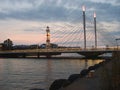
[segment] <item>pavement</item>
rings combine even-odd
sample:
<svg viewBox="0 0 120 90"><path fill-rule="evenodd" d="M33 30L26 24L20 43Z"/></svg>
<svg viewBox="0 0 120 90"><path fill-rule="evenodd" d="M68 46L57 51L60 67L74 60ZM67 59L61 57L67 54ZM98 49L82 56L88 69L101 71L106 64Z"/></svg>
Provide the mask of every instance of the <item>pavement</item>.
<svg viewBox="0 0 120 90"><path fill-rule="evenodd" d="M101 90L101 83L100 83L102 79L101 77L104 76L102 74L102 70L105 68L101 67L94 72L92 77L85 76L87 77L77 79L77 80L68 86L64 88L59 89L61 90ZM110 62L106 64L105 67L109 68L111 66L111 62Z"/></svg>

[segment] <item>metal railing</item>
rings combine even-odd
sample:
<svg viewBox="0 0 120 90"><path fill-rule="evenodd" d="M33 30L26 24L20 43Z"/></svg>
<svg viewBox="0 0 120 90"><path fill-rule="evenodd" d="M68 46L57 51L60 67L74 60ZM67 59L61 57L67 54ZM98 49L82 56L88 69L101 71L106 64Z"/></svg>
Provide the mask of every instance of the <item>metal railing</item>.
<svg viewBox="0 0 120 90"><path fill-rule="evenodd" d="M85 48L87 49L79 48L74 48L76 47L72 48L68 47L70 48L53 48L39 49L34 49L20 50L10 50L0 51L0 53L21 53L34 52L73 52L86 51L105 51L110 50L108 51L112 50L110 51L119 50L120 50L120 48L108 47L110 48Z"/></svg>

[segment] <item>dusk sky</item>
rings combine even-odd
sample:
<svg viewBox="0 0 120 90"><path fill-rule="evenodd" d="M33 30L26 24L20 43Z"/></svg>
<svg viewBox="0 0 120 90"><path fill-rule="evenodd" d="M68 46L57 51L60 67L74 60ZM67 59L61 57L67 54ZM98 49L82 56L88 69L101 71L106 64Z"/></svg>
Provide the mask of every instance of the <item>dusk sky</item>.
<svg viewBox="0 0 120 90"><path fill-rule="evenodd" d="M46 41L46 35L45 37L46 31L46 26L50 26L52 40L60 43L63 39L63 35L66 33L76 33L75 38L79 37L80 34L78 34L79 30L83 31L82 26L82 6L84 5L86 6L86 10L87 30L87 34L91 33L92 37L89 34L89 38L87 35L87 38L91 40L94 39L91 30L94 30L93 21L93 13L96 12L97 16L97 24L98 36L102 38L102 33L105 39L111 37L111 39L119 38L120 34L120 0L0 0L0 43L1 43L8 38L12 40L14 44L32 44L45 43ZM83 36L81 33L81 36L79 40L83 41ZM64 38L65 39L70 38L67 34ZM106 37L107 33L109 37ZM74 30L75 32L71 31ZM76 41L77 43L77 38Z"/></svg>

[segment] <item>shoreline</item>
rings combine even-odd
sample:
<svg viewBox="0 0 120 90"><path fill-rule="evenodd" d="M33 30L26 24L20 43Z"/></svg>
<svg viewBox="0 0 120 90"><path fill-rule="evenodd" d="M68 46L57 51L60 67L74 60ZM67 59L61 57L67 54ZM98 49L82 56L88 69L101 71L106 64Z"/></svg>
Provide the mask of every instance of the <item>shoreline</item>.
<svg viewBox="0 0 120 90"><path fill-rule="evenodd" d="M22 59L93 59L91 60L100 59L110 59L112 57L106 56L94 58L90 58L80 57L70 57L66 56L62 56L60 57L48 57L50 58L46 57L38 57L40 58L34 57L25 57L27 58L19 57L0 57L0 59L3 58L9 58Z"/></svg>
<svg viewBox="0 0 120 90"><path fill-rule="evenodd" d="M120 62L120 52L117 53L119 54L114 53L113 57L111 59L108 63L106 63L102 66L96 70L94 71L96 72L94 72L92 77L86 77L88 76L81 78L79 78L75 81L69 85L65 87L63 87L59 90L102 90L100 89L104 90L106 90L101 88L106 87L106 85L103 85L102 81L104 77L104 72L102 72L106 70L105 69L112 73L112 68L113 70L112 66L113 68L113 64L116 60L116 57ZM109 84L108 87L110 87ZM119 79L120 81L120 76ZM118 83L120 84L119 81ZM117 90L119 89L114 89ZM111 76L110 78L112 78ZM107 84L106 82L105 84ZM119 86L118 88L120 88ZM112 88L111 90L113 90Z"/></svg>
<svg viewBox="0 0 120 90"><path fill-rule="evenodd" d="M103 67L100 67L99 69L95 71L93 76L91 77L86 76L82 78L79 78L74 82L68 86L64 88L60 89L61 90L101 90L101 86L99 81L101 80L101 71Z"/></svg>
<svg viewBox="0 0 120 90"><path fill-rule="evenodd" d="M108 80L106 81L103 79L107 79L109 78L105 76L109 73L113 73L114 71L111 70L115 67L116 67L115 64L113 68L113 64L116 62L117 64L116 60L118 60L119 63L120 61L120 51L116 52L115 52L111 58L109 59L111 60L106 60L101 63L100 63L97 65L96 66L100 67L94 70L93 68L93 70L95 71L91 74L93 75L89 77L89 73L85 74L84 77L80 77L82 76L80 74L82 73L78 74L75 74L71 75L70 74L71 78L70 77L67 79L59 79L54 81L51 85L49 90L59 90L57 89L62 90L102 90L100 89L105 90L107 89L102 89L103 88L107 87L107 88L111 86L107 84L111 82L108 82ZM109 76L112 74L108 75L110 80L112 78L114 77ZM73 82L69 81L71 80L69 79L74 80ZM114 89L110 89L110 88L108 89L107 90L114 90ZM118 77L117 76L117 80L119 78L120 81L120 77ZM119 83L118 85L120 84L118 80L118 84ZM120 89L116 89L115 90L119 90ZM89 66L88 71L90 68ZM116 87L120 88L119 86ZM92 66L94 67L96 65ZM115 76L114 78L116 78ZM119 67L120 69L120 66ZM116 69L115 70L116 72ZM119 74L119 71L118 72ZM106 82L108 83L105 83Z"/></svg>

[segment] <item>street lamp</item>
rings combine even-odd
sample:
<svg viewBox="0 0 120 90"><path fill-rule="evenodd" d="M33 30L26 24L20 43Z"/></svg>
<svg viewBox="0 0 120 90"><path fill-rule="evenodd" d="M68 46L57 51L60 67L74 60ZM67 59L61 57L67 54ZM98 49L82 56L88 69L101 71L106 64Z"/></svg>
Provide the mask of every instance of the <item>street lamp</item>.
<svg viewBox="0 0 120 90"><path fill-rule="evenodd" d="M116 41L117 51L119 49L118 40L120 40L120 38L115 39Z"/></svg>
<svg viewBox="0 0 120 90"><path fill-rule="evenodd" d="M86 51L86 18L85 11L86 9L84 5L82 6L83 16L83 23L84 35L84 48Z"/></svg>

